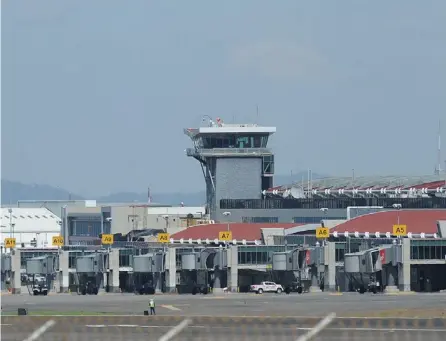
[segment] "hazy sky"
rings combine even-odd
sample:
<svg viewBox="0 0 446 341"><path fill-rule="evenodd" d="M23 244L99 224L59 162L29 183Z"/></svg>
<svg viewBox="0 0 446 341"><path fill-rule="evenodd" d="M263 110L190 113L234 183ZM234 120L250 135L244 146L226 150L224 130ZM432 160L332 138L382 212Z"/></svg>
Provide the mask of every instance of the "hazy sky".
<svg viewBox="0 0 446 341"><path fill-rule="evenodd" d="M413 0L369 1L227 0L223 1L77 0L2 0L2 178L59 186L83 195L105 194L122 190L144 192L149 183L154 192L203 190L204 182L198 162L185 156L184 149L192 145L181 129L200 125L200 116L207 114L228 121L251 122L256 120L256 104L259 108L259 124L278 126L271 143L276 153L276 173L283 174L311 167L315 172L337 175L349 175L354 167L357 175L392 174L432 174L436 162L437 126L440 118L446 123L446 1Z"/></svg>

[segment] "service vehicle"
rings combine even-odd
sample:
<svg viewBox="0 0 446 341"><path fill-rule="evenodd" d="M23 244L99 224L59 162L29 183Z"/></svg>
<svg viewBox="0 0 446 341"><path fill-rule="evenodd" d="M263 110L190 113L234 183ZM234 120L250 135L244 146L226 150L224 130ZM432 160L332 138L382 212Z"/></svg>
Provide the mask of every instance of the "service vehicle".
<svg viewBox="0 0 446 341"><path fill-rule="evenodd" d="M284 290L282 286L282 285L271 282L264 281L259 284L255 285L251 285L250 290L252 292L254 292L258 294L262 294L264 292L274 292L279 294L283 292Z"/></svg>
<svg viewBox="0 0 446 341"><path fill-rule="evenodd" d="M47 296L49 291L46 282L42 281L38 282L35 282L33 286L33 294L34 296L41 295Z"/></svg>

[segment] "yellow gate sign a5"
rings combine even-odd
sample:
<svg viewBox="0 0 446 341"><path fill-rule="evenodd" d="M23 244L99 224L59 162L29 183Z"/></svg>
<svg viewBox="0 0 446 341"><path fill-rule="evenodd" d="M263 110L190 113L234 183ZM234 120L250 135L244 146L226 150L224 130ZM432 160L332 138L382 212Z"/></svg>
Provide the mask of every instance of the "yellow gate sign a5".
<svg viewBox="0 0 446 341"><path fill-rule="evenodd" d="M406 236L407 234L407 226L405 225L393 225L393 235L396 236Z"/></svg>
<svg viewBox="0 0 446 341"><path fill-rule="evenodd" d="M223 232L219 232L219 240L224 241L228 241L232 240L232 232L230 231L221 231Z"/></svg>
<svg viewBox="0 0 446 341"><path fill-rule="evenodd" d="M55 246L62 246L64 245L64 241L63 237L59 236L53 236L52 239L52 245Z"/></svg>
<svg viewBox="0 0 446 341"><path fill-rule="evenodd" d="M329 228L320 227L316 229L316 237L321 239L328 238L329 236Z"/></svg>
<svg viewBox="0 0 446 341"><path fill-rule="evenodd" d="M102 244L110 245L113 244L114 240L114 238L113 234L103 234L102 237Z"/></svg>
<svg viewBox="0 0 446 341"><path fill-rule="evenodd" d="M169 233L159 233L157 237L158 242L161 243L169 243L170 237Z"/></svg>
<svg viewBox="0 0 446 341"><path fill-rule="evenodd" d="M16 246L16 239L14 238L5 238L4 243L5 248L15 248Z"/></svg>

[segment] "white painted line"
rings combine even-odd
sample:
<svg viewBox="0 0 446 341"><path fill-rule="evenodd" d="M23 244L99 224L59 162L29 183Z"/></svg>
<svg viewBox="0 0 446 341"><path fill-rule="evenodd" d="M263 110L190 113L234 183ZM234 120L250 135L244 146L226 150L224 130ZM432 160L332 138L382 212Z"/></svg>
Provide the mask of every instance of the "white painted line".
<svg viewBox="0 0 446 341"><path fill-rule="evenodd" d="M173 306L174 305L161 305L161 307L171 310L176 311L180 311L182 310L178 308Z"/></svg>
<svg viewBox="0 0 446 341"><path fill-rule="evenodd" d="M336 314L335 313L331 313L322 320L315 326L305 334L297 338L296 341L306 341L310 340L318 334L324 329L333 321L336 316Z"/></svg>
<svg viewBox="0 0 446 341"><path fill-rule="evenodd" d="M55 325L55 321L54 320L50 320L46 322L31 334L30 336L23 340L24 341L34 341L41 337L44 333L54 325Z"/></svg>
<svg viewBox="0 0 446 341"><path fill-rule="evenodd" d="M217 315L213 318L250 318L273 319L321 319L321 316L309 316L279 315L275 316L253 315ZM439 317L403 317L399 316L375 317L359 316L353 317L341 316L335 318L338 320L359 320L357 319L366 320L421 320L444 319ZM57 314L53 315L42 315L34 314L30 317L38 317L65 318L74 317L78 318L83 317L106 317L110 318L121 317L137 317L143 315L133 314L103 314L61 315ZM196 318L210 318L210 315L189 315L189 317ZM2 318L20 318L20 316L14 315L2 314ZM158 314L155 316L172 317L174 318L180 315Z"/></svg>
<svg viewBox="0 0 446 341"><path fill-rule="evenodd" d="M185 319L178 325L171 329L159 339L158 341L168 341L175 337L177 335L192 322L190 319Z"/></svg>
<svg viewBox="0 0 446 341"><path fill-rule="evenodd" d="M409 328L347 328L344 327L340 328L327 328L324 330L339 331L368 331L373 332L377 331L388 332L400 331L409 332L437 332L446 333L446 329L431 329Z"/></svg>
<svg viewBox="0 0 446 341"><path fill-rule="evenodd" d="M91 328L104 328L109 326L103 325L87 325L84 327Z"/></svg>

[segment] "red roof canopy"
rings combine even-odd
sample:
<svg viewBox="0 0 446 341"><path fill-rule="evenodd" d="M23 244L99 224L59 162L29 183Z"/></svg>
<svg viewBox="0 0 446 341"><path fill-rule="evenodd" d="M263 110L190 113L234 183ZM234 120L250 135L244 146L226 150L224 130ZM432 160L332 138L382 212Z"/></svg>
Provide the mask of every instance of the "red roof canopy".
<svg viewBox="0 0 446 341"><path fill-rule="evenodd" d="M262 240L261 229L266 228L290 228L300 225L293 223L229 223L229 229L232 233L233 239L240 240L246 239L247 241ZM185 239L191 239L195 240L200 239L208 239L213 240L219 237L219 232L226 231L228 230L228 223L219 223L217 224L213 224L192 226L171 236L174 240Z"/></svg>
<svg viewBox="0 0 446 341"><path fill-rule="evenodd" d="M422 233L431 234L438 233L437 222L439 220L446 220L446 209L441 210L399 210L385 211L368 214L354 218L336 226L332 231L340 233L347 232L352 233L356 232L363 233L367 232L372 233L378 232L382 233L393 232L393 225L398 224L398 216L399 218L399 224L407 226L407 232L418 234Z"/></svg>

